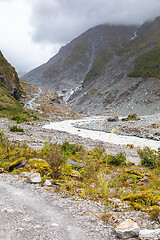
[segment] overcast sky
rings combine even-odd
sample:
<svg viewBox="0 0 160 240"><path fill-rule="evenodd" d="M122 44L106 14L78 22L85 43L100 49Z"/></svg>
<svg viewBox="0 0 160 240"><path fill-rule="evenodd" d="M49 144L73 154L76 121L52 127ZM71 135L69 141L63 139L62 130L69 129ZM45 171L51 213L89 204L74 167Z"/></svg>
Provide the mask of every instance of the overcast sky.
<svg viewBox="0 0 160 240"><path fill-rule="evenodd" d="M160 0L0 0L0 49L11 64L15 67L18 72L26 72L43 63L49 60L49 58L56 54L60 47L64 45L89 28L102 23L125 24L141 24L145 21L154 19L156 16L160 15Z"/></svg>

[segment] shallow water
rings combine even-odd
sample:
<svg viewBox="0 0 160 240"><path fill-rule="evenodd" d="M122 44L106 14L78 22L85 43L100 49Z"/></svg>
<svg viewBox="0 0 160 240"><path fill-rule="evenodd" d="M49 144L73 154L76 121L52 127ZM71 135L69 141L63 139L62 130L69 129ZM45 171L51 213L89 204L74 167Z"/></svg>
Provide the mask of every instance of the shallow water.
<svg viewBox="0 0 160 240"><path fill-rule="evenodd" d="M53 129L70 133L71 134L77 135L84 138L90 138L93 140L99 140L108 143L124 145L130 144L134 144L135 147L139 147L144 148L142 147L148 146L152 148L153 149L158 149L160 146L160 142L158 141L131 136L124 136L115 134L107 133L100 131L96 131L79 128L78 128L73 125L77 124L81 125L79 124L89 123L93 121L99 120L100 121L107 117L101 116L97 116L95 117L91 117L75 120L66 120L58 122L52 122L49 124L44 125L43 128L49 129Z"/></svg>

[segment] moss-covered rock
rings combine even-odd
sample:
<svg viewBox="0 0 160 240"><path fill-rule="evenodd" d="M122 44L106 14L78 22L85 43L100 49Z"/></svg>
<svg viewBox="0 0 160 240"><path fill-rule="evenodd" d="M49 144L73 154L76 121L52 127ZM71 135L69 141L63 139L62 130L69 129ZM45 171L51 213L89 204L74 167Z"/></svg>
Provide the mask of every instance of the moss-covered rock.
<svg viewBox="0 0 160 240"><path fill-rule="evenodd" d="M133 202L137 202L146 204L150 204L152 202L153 198L153 196L150 190L145 190L147 191L142 191L135 194L131 194L124 197L123 200Z"/></svg>
<svg viewBox="0 0 160 240"><path fill-rule="evenodd" d="M147 211L145 212L149 213L150 216L152 220L154 220L159 216L160 212L160 207L156 205L152 205L154 206L151 206L145 210Z"/></svg>
<svg viewBox="0 0 160 240"><path fill-rule="evenodd" d="M122 117L122 121L136 121L140 119L138 118L136 113L133 114L127 116L129 117L123 118Z"/></svg>
<svg viewBox="0 0 160 240"><path fill-rule="evenodd" d="M143 175L139 170L128 169L123 170L127 173L136 175L138 179L139 178L140 179L144 177L144 173Z"/></svg>
<svg viewBox="0 0 160 240"><path fill-rule="evenodd" d="M32 159L28 160L28 164L30 165L31 169L34 169L42 175L46 175L47 176L51 175L52 171L50 166L45 160L41 159L33 158L35 159Z"/></svg>
<svg viewBox="0 0 160 240"><path fill-rule="evenodd" d="M132 202L132 204L131 205L134 210L144 210L144 208L140 203L136 202Z"/></svg>
<svg viewBox="0 0 160 240"><path fill-rule="evenodd" d="M13 171L16 167L17 170L17 168L21 168L25 166L26 162L26 160L22 157L20 158L19 158L13 162L9 165L9 171Z"/></svg>

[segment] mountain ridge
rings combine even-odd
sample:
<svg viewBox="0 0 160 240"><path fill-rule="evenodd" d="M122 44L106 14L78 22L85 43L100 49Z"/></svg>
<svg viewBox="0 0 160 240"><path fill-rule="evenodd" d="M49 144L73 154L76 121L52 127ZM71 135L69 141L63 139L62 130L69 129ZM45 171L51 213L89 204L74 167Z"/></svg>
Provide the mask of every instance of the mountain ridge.
<svg viewBox="0 0 160 240"><path fill-rule="evenodd" d="M65 98L73 109L81 113L90 114L106 114L110 109L121 114L125 113L121 108L126 109L126 113L131 113L133 111L140 113L145 114L146 103L148 96L146 93L149 89L153 89L153 93L149 95L152 100L148 112L159 111L158 104L159 96L156 89L159 89L159 83L160 73L159 69L160 61L159 56L157 59L157 53L160 49L160 17L157 17L154 21L135 26L109 25L105 24L93 27L60 49L59 53L48 61L47 63L33 70L24 76L25 80L30 81L34 84L42 85L50 88L54 88L65 93ZM141 86L143 86L143 90L142 95L144 100L137 96ZM133 97L139 100L138 106ZM133 101L135 105L131 107ZM149 82L149 78L153 78ZM154 97L158 100L154 101ZM156 84L151 84L153 82Z"/></svg>

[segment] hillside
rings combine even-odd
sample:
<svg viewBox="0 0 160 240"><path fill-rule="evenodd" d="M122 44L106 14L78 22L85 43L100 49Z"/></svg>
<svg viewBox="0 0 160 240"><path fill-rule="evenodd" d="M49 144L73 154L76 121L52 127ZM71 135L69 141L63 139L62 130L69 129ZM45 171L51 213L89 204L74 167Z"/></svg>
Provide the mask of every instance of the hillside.
<svg viewBox="0 0 160 240"><path fill-rule="evenodd" d="M14 67L11 66L0 51L0 116L11 115L12 115L18 112L21 112L23 108L22 109L22 105L16 100L19 100L20 96L20 88L19 79Z"/></svg>
<svg viewBox="0 0 160 240"><path fill-rule="evenodd" d="M90 114L106 114L110 112L121 114L126 114L135 113L142 114L160 112L159 104L160 96L160 59L159 55L160 47L160 17L157 17L153 22L145 23L141 26L128 26L102 25L90 29L65 46L61 48L58 54L52 58L45 64L33 70L24 76L24 79L37 85L56 89L65 93L64 97L73 109L81 113Z"/></svg>
<svg viewBox="0 0 160 240"><path fill-rule="evenodd" d="M35 69L23 76L24 80L28 81L39 86L54 87L59 90L74 88L79 85L83 81L85 76L89 71L92 67L97 56L102 62L104 58L107 62L112 56L114 51L119 51L120 47L126 44L133 33L137 27L112 26L104 25L100 25L89 30L65 46L61 48L58 54L52 58L45 64ZM103 53L105 46L106 48L103 56L100 56L101 51ZM115 39L115 35L117 36Z"/></svg>

